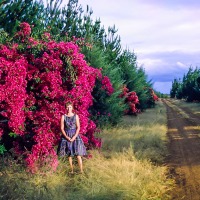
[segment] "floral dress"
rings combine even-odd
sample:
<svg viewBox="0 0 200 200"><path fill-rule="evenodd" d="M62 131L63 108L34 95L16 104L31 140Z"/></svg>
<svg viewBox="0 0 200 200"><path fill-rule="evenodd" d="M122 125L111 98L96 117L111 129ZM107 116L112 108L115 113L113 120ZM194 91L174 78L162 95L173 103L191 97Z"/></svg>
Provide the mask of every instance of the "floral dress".
<svg viewBox="0 0 200 200"><path fill-rule="evenodd" d="M63 135L58 149L58 155L61 156L76 156L80 155L81 156L86 155L86 149L82 140L79 134L78 134L75 140L72 142L69 141L65 139ZM68 137L72 138L75 135L76 131L76 114L72 115L74 116L69 117L65 115L64 116L64 129Z"/></svg>

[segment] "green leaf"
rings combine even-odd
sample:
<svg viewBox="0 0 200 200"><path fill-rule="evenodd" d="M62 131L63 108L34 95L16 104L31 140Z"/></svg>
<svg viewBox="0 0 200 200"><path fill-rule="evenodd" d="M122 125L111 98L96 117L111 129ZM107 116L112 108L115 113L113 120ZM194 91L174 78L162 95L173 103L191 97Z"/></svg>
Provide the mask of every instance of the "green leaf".
<svg viewBox="0 0 200 200"><path fill-rule="evenodd" d="M16 133L12 132L11 133L10 131L9 136L15 138L18 136Z"/></svg>
<svg viewBox="0 0 200 200"><path fill-rule="evenodd" d="M6 150L4 145L0 145L0 154L2 155L8 150Z"/></svg>

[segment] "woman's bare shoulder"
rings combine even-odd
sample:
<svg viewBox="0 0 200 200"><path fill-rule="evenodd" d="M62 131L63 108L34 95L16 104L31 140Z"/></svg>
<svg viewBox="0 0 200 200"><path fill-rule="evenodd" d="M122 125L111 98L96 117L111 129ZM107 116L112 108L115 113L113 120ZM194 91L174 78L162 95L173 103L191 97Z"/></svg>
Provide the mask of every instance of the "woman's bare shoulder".
<svg viewBox="0 0 200 200"><path fill-rule="evenodd" d="M64 119L65 115L66 114L62 114L61 117L61 119Z"/></svg>
<svg viewBox="0 0 200 200"><path fill-rule="evenodd" d="M79 118L79 115L77 114L75 114L76 118L80 119Z"/></svg>

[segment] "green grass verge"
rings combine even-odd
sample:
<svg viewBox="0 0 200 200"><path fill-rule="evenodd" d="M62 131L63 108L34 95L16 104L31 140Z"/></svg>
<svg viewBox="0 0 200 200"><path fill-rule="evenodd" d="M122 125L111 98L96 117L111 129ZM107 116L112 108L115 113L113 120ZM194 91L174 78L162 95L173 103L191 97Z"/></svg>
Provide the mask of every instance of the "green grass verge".
<svg viewBox="0 0 200 200"><path fill-rule="evenodd" d="M162 165L164 158L167 153L166 146L166 111L161 101L157 103L156 108L148 110L136 117L132 116L125 116L122 122L115 128L104 129L99 136L102 138L103 146L101 150L95 150L91 151L92 159L83 159L84 167L84 174L79 174L69 175L69 165L67 160L61 160L58 168L55 173L39 174L34 175L27 173L25 169L19 164L10 159L2 159L0 178L0 199L11 200L21 200L25 199L36 200L36 199L47 200L107 200L166 200L171 198L166 194L173 186L174 182L166 177L166 167ZM77 162L75 171L78 172Z"/></svg>

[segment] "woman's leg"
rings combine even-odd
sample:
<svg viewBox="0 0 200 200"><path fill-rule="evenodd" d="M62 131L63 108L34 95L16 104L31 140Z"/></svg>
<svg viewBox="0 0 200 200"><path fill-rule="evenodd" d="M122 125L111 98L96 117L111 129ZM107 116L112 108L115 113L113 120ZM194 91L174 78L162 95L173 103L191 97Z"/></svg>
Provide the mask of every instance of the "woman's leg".
<svg viewBox="0 0 200 200"><path fill-rule="evenodd" d="M83 173L83 168L82 161L82 157L81 156L77 156L78 163L80 170L81 173Z"/></svg>
<svg viewBox="0 0 200 200"><path fill-rule="evenodd" d="M68 158L71 170L71 173L75 172L73 170L73 161L71 156L68 157Z"/></svg>

